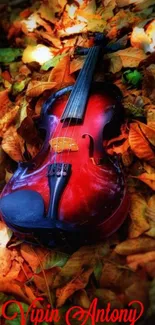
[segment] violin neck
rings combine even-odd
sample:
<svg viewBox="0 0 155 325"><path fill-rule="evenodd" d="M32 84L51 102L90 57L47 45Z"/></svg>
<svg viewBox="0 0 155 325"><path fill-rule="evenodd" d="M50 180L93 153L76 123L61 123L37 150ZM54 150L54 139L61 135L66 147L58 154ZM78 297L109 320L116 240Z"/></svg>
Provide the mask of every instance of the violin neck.
<svg viewBox="0 0 155 325"><path fill-rule="evenodd" d="M67 119L75 119L79 121L83 120L84 115L88 97L93 76L93 74L97 61L100 49L100 46L95 46L91 48L90 48L86 59L84 65L79 74L74 87L69 97L69 99L63 113L61 120L61 122Z"/></svg>

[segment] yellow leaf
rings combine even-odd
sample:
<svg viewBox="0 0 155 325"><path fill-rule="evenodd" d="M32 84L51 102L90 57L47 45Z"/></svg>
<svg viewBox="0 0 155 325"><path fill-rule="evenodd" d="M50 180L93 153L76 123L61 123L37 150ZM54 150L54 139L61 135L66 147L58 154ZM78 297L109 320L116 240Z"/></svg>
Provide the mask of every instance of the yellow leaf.
<svg viewBox="0 0 155 325"><path fill-rule="evenodd" d="M117 54L118 55L119 55L122 61L122 64L124 68L127 67L137 67L141 61L145 59L146 57L146 56L143 50L135 48L130 47L123 50L118 51Z"/></svg>
<svg viewBox="0 0 155 325"><path fill-rule="evenodd" d="M55 89L60 89L69 85L70 85L74 84L75 80L70 74L70 57L71 56L67 55L63 57L57 65L52 71L49 77L48 83L55 83Z"/></svg>
<svg viewBox="0 0 155 325"><path fill-rule="evenodd" d="M47 90L51 90L55 88L56 84L56 82L45 82L35 80L31 81L30 81L28 85L27 92L26 90L26 95L30 97L36 97L41 96L39 95L43 94L43 92Z"/></svg>
<svg viewBox="0 0 155 325"><path fill-rule="evenodd" d="M129 227L129 238L134 238L138 237L150 228L150 226L146 218L145 213L147 206L147 204L145 200L140 194L134 193L132 194L131 195L131 201L130 212L129 212L131 220L132 221L130 226Z"/></svg>
<svg viewBox="0 0 155 325"><path fill-rule="evenodd" d="M128 239L125 241L119 244L115 247L115 252L118 254L127 256L128 255L147 252L154 250L155 250L155 239L149 238L145 236L141 236L141 237L133 239Z"/></svg>
<svg viewBox="0 0 155 325"><path fill-rule="evenodd" d="M155 165L155 155L148 142L144 136L142 132L139 127L138 123L132 123L131 125L130 123L129 140L129 144L131 148L131 149L137 157L146 161L149 162L150 165L154 167Z"/></svg>
<svg viewBox="0 0 155 325"><path fill-rule="evenodd" d="M155 191L155 173L151 174L146 173L142 173L142 174L136 177L134 177L142 181L146 184L153 190Z"/></svg>
<svg viewBox="0 0 155 325"><path fill-rule="evenodd" d="M12 125L5 133L2 142L2 147L5 152L14 160L18 162L23 160L23 152L25 151L24 146L24 140L18 135L15 127L13 126Z"/></svg>
<svg viewBox="0 0 155 325"><path fill-rule="evenodd" d="M121 57L120 57L117 55L108 54L107 57L108 58L110 58L110 67L109 71L113 73L114 74L120 71L122 68L123 67Z"/></svg>

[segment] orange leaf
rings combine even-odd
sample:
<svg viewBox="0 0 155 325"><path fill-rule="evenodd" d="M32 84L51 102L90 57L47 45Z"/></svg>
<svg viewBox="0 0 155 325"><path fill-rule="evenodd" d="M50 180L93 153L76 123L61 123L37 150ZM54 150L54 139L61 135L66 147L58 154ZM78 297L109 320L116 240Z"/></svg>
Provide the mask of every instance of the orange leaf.
<svg viewBox="0 0 155 325"><path fill-rule="evenodd" d="M1 117L0 122L0 135L2 138L10 125L15 119L17 115L19 108L19 106L16 106L14 107L10 110L8 111Z"/></svg>
<svg viewBox="0 0 155 325"><path fill-rule="evenodd" d="M80 289L81 289L85 288L89 280L89 278L93 271L93 268L89 268L88 270L84 272L80 275L76 277L76 278L72 280L63 287L57 289L56 292L57 302L57 306L58 308L61 307L72 294Z"/></svg>
<svg viewBox="0 0 155 325"><path fill-rule="evenodd" d="M23 159L24 144L24 140L18 135L16 130L14 126L11 126L5 133L2 142L2 147L5 152L14 160L18 162L18 161L22 161Z"/></svg>
<svg viewBox="0 0 155 325"><path fill-rule="evenodd" d="M129 144L131 148L135 155L139 158L149 162L151 166L155 167L155 155L148 142L144 136L140 128L139 127L138 123L132 123L131 125L130 123L129 140Z"/></svg>
<svg viewBox="0 0 155 325"><path fill-rule="evenodd" d="M41 95L44 91L54 89L56 85L56 82L45 82L34 80L35 81L30 81L30 82L27 89L26 94L27 96L32 97L37 97Z"/></svg>
<svg viewBox="0 0 155 325"><path fill-rule="evenodd" d="M63 57L57 65L52 71L49 77L49 80L47 81L51 82L56 83L56 89L60 89L66 86L74 84L75 80L70 74L70 57L71 56L67 55Z"/></svg>
<svg viewBox="0 0 155 325"><path fill-rule="evenodd" d="M142 181L150 187L151 189L155 191L155 173L151 174L146 173L142 173L142 174L136 177L137 178Z"/></svg>
<svg viewBox="0 0 155 325"><path fill-rule="evenodd" d="M9 90L3 90L5 91L1 91L0 94L0 118L4 116L4 114L8 111L11 106L12 103L11 102L8 96L9 92Z"/></svg>
<svg viewBox="0 0 155 325"><path fill-rule="evenodd" d="M147 125L143 123L138 121L137 123L138 123L143 133L150 143L154 146L155 146L155 129L154 129Z"/></svg>

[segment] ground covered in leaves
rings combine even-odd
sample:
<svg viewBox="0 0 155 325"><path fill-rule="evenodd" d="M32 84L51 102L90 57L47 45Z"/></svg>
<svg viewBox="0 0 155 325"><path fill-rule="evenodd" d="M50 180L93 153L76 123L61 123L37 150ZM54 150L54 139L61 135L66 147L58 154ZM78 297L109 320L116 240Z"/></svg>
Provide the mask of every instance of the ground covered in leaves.
<svg viewBox="0 0 155 325"><path fill-rule="evenodd" d="M0 190L7 183L16 167L19 160L25 161L34 157L41 147L42 143L39 133L35 125L36 118L39 116L43 102L48 98L51 93L63 87L74 83L78 72L81 68L85 59L84 55L75 54L75 48L80 47L91 47L94 42L94 32L103 32L109 40L99 68L95 75L95 80L105 80L112 81L122 90L125 113L125 121L121 128L121 133L117 138L104 142L107 152L111 155L118 154L121 160L124 168L130 196L131 205L128 219L125 225L119 232L104 242L95 246L83 247L71 255L54 250L38 247L34 249L31 245L23 243L13 236L11 231L0 221L0 315L2 303L13 297L22 302L25 309L37 297L44 297L46 306L48 301L53 306L57 307L62 315L70 305L79 305L87 309L94 297L98 297L100 307L106 307L107 302L111 302L112 308L123 308L133 299L143 301L145 308L145 318L149 318L155 314L155 162L155 19L154 0L93 0L87 1L45 0L33 2L33 5L19 8L0 5L0 23L2 31L0 37L0 140ZM8 309L8 314L12 315L17 309L13 303ZM5 325L20 325L20 319L14 321L6 321Z"/></svg>

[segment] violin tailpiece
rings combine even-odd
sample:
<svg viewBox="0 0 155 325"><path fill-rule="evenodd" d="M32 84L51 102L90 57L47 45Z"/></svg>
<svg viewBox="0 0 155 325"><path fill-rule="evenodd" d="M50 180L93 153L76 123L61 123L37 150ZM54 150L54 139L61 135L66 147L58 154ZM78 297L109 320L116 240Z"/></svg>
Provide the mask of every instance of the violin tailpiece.
<svg viewBox="0 0 155 325"><path fill-rule="evenodd" d="M61 197L63 191L67 183L71 173L71 164L61 163L52 163L54 164L50 164L48 168L48 176L50 192L50 196L49 207L48 212L46 217L51 219L53 220L57 218L58 216L58 209L59 201Z"/></svg>

